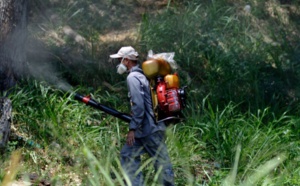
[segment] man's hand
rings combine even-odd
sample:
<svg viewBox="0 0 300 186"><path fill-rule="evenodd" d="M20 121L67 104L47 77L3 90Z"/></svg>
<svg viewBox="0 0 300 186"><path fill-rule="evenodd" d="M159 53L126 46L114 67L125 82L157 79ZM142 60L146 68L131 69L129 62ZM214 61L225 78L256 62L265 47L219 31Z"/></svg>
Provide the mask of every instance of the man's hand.
<svg viewBox="0 0 300 186"><path fill-rule="evenodd" d="M133 145L135 141L135 137L134 132L133 130L130 130L127 135L127 140L126 141L129 146L132 146Z"/></svg>

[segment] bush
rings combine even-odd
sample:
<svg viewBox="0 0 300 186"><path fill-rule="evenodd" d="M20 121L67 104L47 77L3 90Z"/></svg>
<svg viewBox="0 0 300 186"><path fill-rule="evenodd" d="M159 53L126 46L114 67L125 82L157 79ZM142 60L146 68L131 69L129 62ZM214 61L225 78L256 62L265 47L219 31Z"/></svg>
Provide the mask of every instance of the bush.
<svg viewBox="0 0 300 186"><path fill-rule="evenodd" d="M245 111L249 109L254 111L260 108L270 107L274 111L279 113L287 109L298 111L299 93L298 89L299 77L299 59L295 59L299 52L299 43L295 29L288 29L292 27L298 27L297 22L292 20L292 13L287 9L281 7L279 3L269 1L264 3L249 2L252 8L249 14L244 9L245 3L231 3L227 1L212 1L208 3L192 1L182 8L172 7L153 17L144 16L141 28L142 38L141 43L147 50L152 49L156 52L175 51L175 58L180 66L183 79L188 80L183 72L187 72L191 79L189 87L193 90L198 89L202 93L198 96L204 97L209 94L212 96L212 104L224 107L229 101L240 103L240 108ZM283 16L289 19L288 27L284 21Z"/></svg>

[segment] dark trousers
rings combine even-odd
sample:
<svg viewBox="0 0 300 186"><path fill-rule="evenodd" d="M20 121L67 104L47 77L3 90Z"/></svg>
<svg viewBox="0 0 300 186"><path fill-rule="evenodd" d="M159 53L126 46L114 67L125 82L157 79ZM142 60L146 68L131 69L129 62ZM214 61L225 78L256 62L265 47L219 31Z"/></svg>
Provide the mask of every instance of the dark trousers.
<svg viewBox="0 0 300 186"><path fill-rule="evenodd" d="M121 164L123 169L126 173L130 180L133 186L144 186L143 180L143 176L141 170L137 172L140 167L141 159L141 154L148 153L151 158L153 158L154 163L154 167L156 171L160 171L159 180L162 185L167 186L174 186L174 174L172 168L172 164L171 164L166 145L164 141L164 132L158 131L146 137L142 138L136 138L133 146L124 145L121 151Z"/></svg>

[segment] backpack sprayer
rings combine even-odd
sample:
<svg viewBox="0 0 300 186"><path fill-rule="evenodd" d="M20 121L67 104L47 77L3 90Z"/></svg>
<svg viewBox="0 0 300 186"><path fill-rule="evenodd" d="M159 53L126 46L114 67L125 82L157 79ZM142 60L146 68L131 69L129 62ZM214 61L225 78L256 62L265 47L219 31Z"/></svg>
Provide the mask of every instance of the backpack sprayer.
<svg viewBox="0 0 300 186"><path fill-rule="evenodd" d="M166 121L168 125L169 122L173 123L182 120L182 115L181 111L185 108L186 94L185 90L186 86L180 88L179 83L179 78L177 73L171 74L172 67L174 69L175 62L173 60L174 53L164 53L160 54L152 55L152 51L149 51L148 57L149 59L142 64L142 68L145 75L150 81L150 87L152 99L153 108L155 115L156 122ZM122 120L129 123L132 118L129 114L123 113L99 103L93 99L89 96L84 96L77 93L75 95L75 100L83 102L90 106L105 112Z"/></svg>
<svg viewBox="0 0 300 186"><path fill-rule="evenodd" d="M148 53L148 60L142 63L142 68L145 75L150 81L150 85L153 107L153 108L157 121L166 120L174 123L182 120L182 115L181 111L185 108L186 104L186 93L185 89L187 86L180 88L178 75L176 72L171 75L171 71L177 69L177 65L173 59L175 53L167 53L153 54L152 49Z"/></svg>

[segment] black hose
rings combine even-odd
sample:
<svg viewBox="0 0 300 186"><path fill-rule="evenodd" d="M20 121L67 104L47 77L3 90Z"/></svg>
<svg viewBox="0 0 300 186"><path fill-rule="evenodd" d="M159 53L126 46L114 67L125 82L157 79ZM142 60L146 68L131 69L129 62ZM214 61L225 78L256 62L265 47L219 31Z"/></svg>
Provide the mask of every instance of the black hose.
<svg viewBox="0 0 300 186"><path fill-rule="evenodd" d="M89 97L84 96L77 93L75 93L75 100L77 100L83 102L92 107L102 111L106 112L106 113L123 120L124 121L129 123L131 121L132 117L129 115L125 113L122 113L112 108L106 106L99 103L93 99Z"/></svg>

